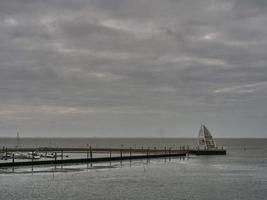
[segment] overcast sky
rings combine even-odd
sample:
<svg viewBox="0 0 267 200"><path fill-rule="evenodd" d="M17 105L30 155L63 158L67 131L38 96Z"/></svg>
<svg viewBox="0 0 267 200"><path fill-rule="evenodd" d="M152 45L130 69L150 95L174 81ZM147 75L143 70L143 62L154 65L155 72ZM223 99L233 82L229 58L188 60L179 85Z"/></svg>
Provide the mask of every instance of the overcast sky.
<svg viewBox="0 0 267 200"><path fill-rule="evenodd" d="M0 136L15 136L18 130L21 136L31 136L112 137L193 137L197 136L200 124L204 123L216 137L267 137L267 0L261 0L51 0L0 0Z"/></svg>

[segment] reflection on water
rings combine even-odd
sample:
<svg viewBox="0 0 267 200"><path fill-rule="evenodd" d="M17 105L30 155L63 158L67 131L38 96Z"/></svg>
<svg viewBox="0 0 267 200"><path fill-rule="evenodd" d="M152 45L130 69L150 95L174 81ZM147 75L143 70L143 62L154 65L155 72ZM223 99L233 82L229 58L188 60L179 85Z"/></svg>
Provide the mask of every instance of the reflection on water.
<svg viewBox="0 0 267 200"><path fill-rule="evenodd" d="M142 159L138 160L133 160L121 161L113 162L115 161L110 162L96 163L89 162L85 164L57 164L55 165L37 166L12 167L0 168L0 175L7 174L28 174L49 173L69 173L85 171L92 170L100 170L116 168L140 166L141 165L149 165L151 161L150 160L152 159L146 159L140 160ZM185 160L185 157L173 158L174 157L170 158L157 159L156 163L164 162L164 163L168 162L181 160Z"/></svg>

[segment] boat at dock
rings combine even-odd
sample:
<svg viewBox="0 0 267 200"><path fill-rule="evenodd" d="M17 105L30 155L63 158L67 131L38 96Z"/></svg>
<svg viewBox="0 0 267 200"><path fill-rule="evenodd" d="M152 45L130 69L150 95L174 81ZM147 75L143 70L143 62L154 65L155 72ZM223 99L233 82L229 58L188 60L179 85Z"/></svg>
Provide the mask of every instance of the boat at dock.
<svg viewBox="0 0 267 200"><path fill-rule="evenodd" d="M205 125L201 124L198 137L198 145L196 149L193 149L189 150L190 155L191 154L202 155L226 155L226 149L225 151L224 147L218 147L211 133Z"/></svg>
<svg viewBox="0 0 267 200"><path fill-rule="evenodd" d="M33 159L37 160L41 158L40 154L39 153L35 151L36 152L28 152L27 155L29 159Z"/></svg>
<svg viewBox="0 0 267 200"><path fill-rule="evenodd" d="M210 132L205 125L201 124L200 131L199 129L198 142L198 146L201 150L201 148L208 149L216 149L217 147L216 143Z"/></svg>

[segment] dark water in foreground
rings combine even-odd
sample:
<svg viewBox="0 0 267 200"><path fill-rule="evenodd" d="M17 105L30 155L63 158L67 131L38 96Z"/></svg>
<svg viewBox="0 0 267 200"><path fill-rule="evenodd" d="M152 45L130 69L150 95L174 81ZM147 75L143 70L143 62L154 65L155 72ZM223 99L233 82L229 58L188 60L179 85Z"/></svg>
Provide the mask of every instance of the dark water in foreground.
<svg viewBox="0 0 267 200"><path fill-rule="evenodd" d="M38 199L43 200L48 199L81 200L94 199L140 199L153 200L157 199L210 200L262 200L267 199L267 139L221 139L216 142L226 147L228 151L228 156L192 156L188 159L166 159L127 161L110 163L94 164L92 167L85 164L81 165L29 167L10 169L0 169L0 200L12 200L23 199L32 200ZM84 146L88 144L95 145L96 147L137 146L148 146L153 147L189 145L194 145L196 140L190 139L74 139L70 140L64 139L25 139L20 142L25 146ZM16 146L16 140L8 139L0 139L0 146Z"/></svg>

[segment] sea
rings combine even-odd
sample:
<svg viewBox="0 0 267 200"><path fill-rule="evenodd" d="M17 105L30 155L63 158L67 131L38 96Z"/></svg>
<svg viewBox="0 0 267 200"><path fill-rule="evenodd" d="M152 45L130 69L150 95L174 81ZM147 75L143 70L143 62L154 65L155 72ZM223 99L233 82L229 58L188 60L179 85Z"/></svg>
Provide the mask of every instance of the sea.
<svg viewBox="0 0 267 200"><path fill-rule="evenodd" d="M237 139L217 139L216 141L218 146L222 146L227 149L227 155L207 156L198 156L190 155L189 157L150 159L88 164L82 164L5 168L0 168L0 200L110 200L213 200L267 200L267 139ZM19 138L0 138L0 148L4 147L14 147L18 145L25 147L41 147L45 146L56 147L84 147L88 146L97 147L110 147L155 148L187 146L194 147L198 141L194 138Z"/></svg>

